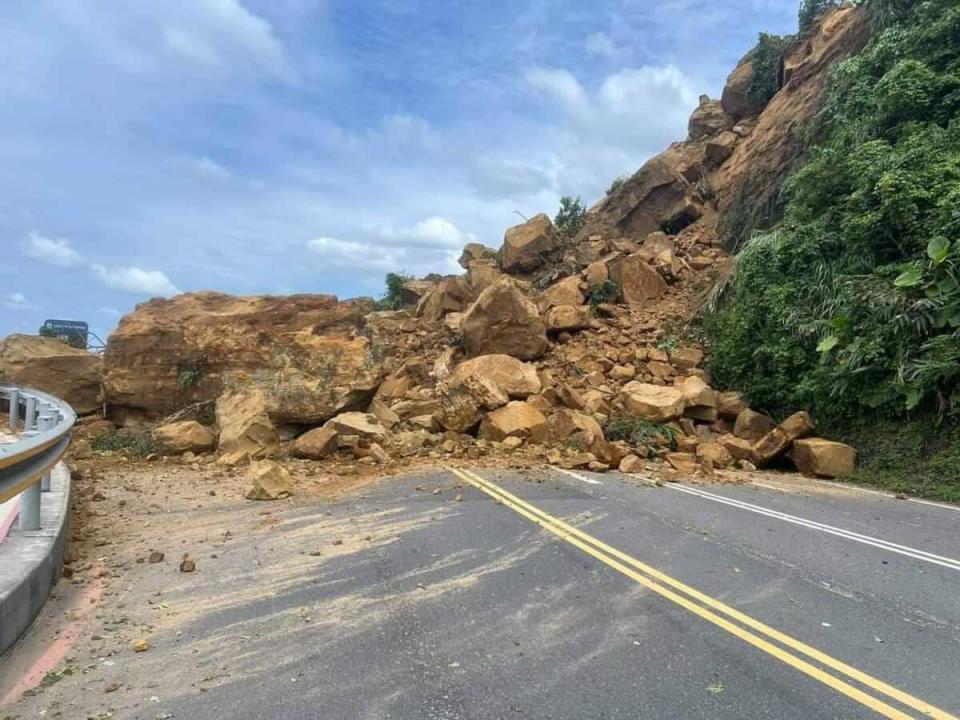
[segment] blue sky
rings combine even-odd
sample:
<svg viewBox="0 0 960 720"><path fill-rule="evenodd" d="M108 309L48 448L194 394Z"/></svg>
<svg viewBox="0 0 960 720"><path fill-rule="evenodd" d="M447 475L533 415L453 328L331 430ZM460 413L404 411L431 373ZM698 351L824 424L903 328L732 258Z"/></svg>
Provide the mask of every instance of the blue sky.
<svg viewBox="0 0 960 720"><path fill-rule="evenodd" d="M517 214L554 213L559 196L570 193L595 202L614 177L633 172L646 158L685 134L686 121L702 92L717 96L729 71L761 30L790 33L796 25L796 0L748 0L720 3L703 0L483 0L35 0L0 4L0 246L0 334L34 332L46 317L86 320L103 335L126 313L148 297L205 289L239 293L331 292L343 297L380 294L385 271L454 272L461 245L474 239L496 247Z"/></svg>

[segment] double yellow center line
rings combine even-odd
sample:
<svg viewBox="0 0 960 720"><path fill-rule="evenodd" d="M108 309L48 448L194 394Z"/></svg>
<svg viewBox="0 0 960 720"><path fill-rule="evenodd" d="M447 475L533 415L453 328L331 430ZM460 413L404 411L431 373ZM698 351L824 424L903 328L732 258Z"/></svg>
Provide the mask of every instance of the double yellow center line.
<svg viewBox="0 0 960 720"><path fill-rule="evenodd" d="M887 718L903 720L915 717L886 702L891 700L919 712L922 716L944 720L958 720L958 718L762 623L727 605L647 565L534 506L469 470L451 469L455 475L534 523L652 591L807 675ZM846 681L844 677L874 691L872 695ZM804 660L801 655L817 662L820 666Z"/></svg>

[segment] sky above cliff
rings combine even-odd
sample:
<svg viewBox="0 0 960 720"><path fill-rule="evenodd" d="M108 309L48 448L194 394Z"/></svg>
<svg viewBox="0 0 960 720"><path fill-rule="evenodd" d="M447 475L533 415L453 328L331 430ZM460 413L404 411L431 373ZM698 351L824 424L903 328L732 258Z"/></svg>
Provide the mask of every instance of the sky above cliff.
<svg viewBox="0 0 960 720"><path fill-rule="evenodd" d="M35 331L45 318L85 319L102 335L136 304L151 297L204 289L241 293L331 292L343 297L380 294L385 272L454 272L462 244L475 240L498 247L506 227L540 211L554 213L561 194L581 195L588 205L600 198L613 177L634 172L646 158L684 136L688 117L702 92L717 97L728 73L762 30L787 34L795 29L797 0L743 0L727 4L701 0L485 0L147 0L135 3L82 0L33 0L0 6L0 247L0 334Z"/></svg>

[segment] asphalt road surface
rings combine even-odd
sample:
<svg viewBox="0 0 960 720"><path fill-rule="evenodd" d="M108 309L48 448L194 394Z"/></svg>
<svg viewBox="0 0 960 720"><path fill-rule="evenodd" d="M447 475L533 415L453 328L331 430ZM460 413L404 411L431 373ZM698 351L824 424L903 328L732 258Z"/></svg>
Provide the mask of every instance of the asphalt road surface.
<svg viewBox="0 0 960 720"><path fill-rule="evenodd" d="M87 684L65 679L59 717L88 717L93 702L116 718L374 720L560 718L581 720L627 718L948 718L960 714L960 508L895 499L879 494L799 480L770 486L661 485L616 474L437 470L381 483L331 505L283 505L268 532L226 543L216 564L204 563L205 580L170 589L144 577L131 592L145 597L162 587L169 614L155 623L150 652L105 668L93 662ZM12 716L35 717L45 706L42 694L13 707ZM99 685L120 671L131 690L104 696Z"/></svg>

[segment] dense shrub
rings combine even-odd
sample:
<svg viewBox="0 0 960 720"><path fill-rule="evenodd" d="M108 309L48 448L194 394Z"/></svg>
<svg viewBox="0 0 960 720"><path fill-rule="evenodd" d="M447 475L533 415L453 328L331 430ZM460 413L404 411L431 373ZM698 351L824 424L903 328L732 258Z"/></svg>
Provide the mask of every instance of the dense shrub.
<svg viewBox="0 0 960 720"><path fill-rule="evenodd" d="M587 210L579 197L565 196L561 198L560 207L554 219L554 223L558 230L564 235L571 237L575 236L583 226L586 221Z"/></svg>
<svg viewBox="0 0 960 720"><path fill-rule="evenodd" d="M758 43L753 51L752 60L753 71L748 88L748 94L751 100L759 106L766 105L779 89L779 71L784 49L791 38L765 33L760 33Z"/></svg>
<svg viewBox="0 0 960 720"><path fill-rule="evenodd" d="M705 321L713 347L711 368L719 383L744 389L753 403L774 412L814 406L820 416L848 417L866 412L894 416L917 408L960 415L960 118L960 7L948 0L916 3L904 18L876 35L862 53L840 65L833 74L817 137L823 138L802 167L791 175L783 190L787 202L783 220L770 231L751 238L740 253L720 308Z"/></svg>
<svg viewBox="0 0 960 720"><path fill-rule="evenodd" d="M376 309L389 311L402 309L403 305L403 295L404 285L413 278L403 273L387 273L385 277L385 295L375 303Z"/></svg>

